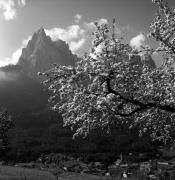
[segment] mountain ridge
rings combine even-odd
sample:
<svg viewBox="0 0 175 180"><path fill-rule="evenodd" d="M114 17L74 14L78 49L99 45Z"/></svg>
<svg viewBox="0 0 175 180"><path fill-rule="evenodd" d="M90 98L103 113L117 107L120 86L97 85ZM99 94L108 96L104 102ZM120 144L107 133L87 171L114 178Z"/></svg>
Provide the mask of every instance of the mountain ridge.
<svg viewBox="0 0 175 180"><path fill-rule="evenodd" d="M44 28L42 26L38 31L34 33L31 39L28 43L26 47L22 49L22 53L17 64L5 66L0 68L0 98L1 106L7 109L9 113L14 117L16 123L20 126L24 119L28 119L29 122L30 119L38 117L38 121L43 115L44 111L46 114L43 121L46 121L52 113L50 109L49 111L48 100L51 92L45 87L41 84L41 79L37 76L37 72L39 71L43 72L51 68L53 63L55 63L63 65L74 64L76 60L76 56L72 54L70 50L68 45L64 41L60 40L53 42L50 37L46 35ZM35 116L31 115L34 111Z"/></svg>
<svg viewBox="0 0 175 180"><path fill-rule="evenodd" d="M50 37L46 35L44 28L43 27L38 30L38 31L34 33L31 39L28 43L26 47L22 49L22 53L17 64L17 65L21 66L24 71L29 74L35 75L39 71L43 72L51 68L52 64L56 63L62 65L74 65L77 58L77 56L73 54L69 48L68 44L61 40L56 41L52 41Z"/></svg>

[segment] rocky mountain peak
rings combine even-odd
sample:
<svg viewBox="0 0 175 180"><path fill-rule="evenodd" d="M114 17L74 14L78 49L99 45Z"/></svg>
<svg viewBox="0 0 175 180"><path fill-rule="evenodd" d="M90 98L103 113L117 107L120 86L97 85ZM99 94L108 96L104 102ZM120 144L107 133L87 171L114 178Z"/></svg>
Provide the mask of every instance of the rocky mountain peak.
<svg viewBox="0 0 175 180"><path fill-rule="evenodd" d="M53 42L49 36L47 36L43 27L42 26L39 30L34 33L31 39L28 43L25 49L23 47L22 54L17 65L21 66L24 71L30 74L36 73L39 71L45 71L51 68L54 63L60 64L63 65L73 65L75 60L75 55L73 55L69 48L69 47L64 41L60 40Z"/></svg>
<svg viewBox="0 0 175 180"><path fill-rule="evenodd" d="M36 34L38 34L38 36L43 37L47 36L46 35L45 31L43 27L41 27L37 32Z"/></svg>

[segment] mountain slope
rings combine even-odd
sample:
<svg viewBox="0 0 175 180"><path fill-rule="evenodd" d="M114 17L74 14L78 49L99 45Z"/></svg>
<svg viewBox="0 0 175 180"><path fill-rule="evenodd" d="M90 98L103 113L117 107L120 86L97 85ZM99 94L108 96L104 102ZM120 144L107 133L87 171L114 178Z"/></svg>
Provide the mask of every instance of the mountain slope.
<svg viewBox="0 0 175 180"><path fill-rule="evenodd" d="M37 74L35 73L39 71L43 72L51 68L54 63L56 63L62 65L73 65L75 62L76 56L72 54L72 53L69 49L69 47L64 41L60 40L53 42L49 36L46 36L46 34L43 28L40 28L32 37L32 39L28 42L27 47L22 49L22 54L17 65L21 66L23 70L31 75L32 73L32 75Z"/></svg>
<svg viewBox="0 0 175 180"><path fill-rule="evenodd" d="M48 121L49 117L54 113L50 111L48 107L48 100L50 92L46 88L42 86L37 76L37 72L39 71L43 72L51 68L53 63L64 65L74 65L76 57L69 49L69 47L64 41L60 40L53 42L49 36L47 36L43 28L41 28L36 32L35 32L25 48L23 48L21 57L19 59L17 65L11 65L1 68L0 69L0 105L5 108L7 108L9 112L15 119L15 123L21 126L26 127L25 123L35 127L32 123L37 124L36 118L39 122L42 118L44 121ZM30 123L26 121L32 122Z"/></svg>

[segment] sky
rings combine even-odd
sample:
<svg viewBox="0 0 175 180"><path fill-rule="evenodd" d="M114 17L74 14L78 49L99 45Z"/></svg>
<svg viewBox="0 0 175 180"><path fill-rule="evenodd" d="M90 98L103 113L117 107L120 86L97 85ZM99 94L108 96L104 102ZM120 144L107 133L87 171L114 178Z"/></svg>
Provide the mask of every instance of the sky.
<svg viewBox="0 0 175 180"><path fill-rule="evenodd" d="M42 27L46 30L47 35L51 36L52 40L56 40L61 39L65 41L69 44L71 51L75 54L81 55L89 49L92 36L93 26L92 22L97 21L101 23L111 22L113 18L116 18L118 34L119 36L123 36L127 42L134 46L138 46L141 44L150 42L146 36L149 31L149 25L152 21L157 8L152 2L151 0L0 0L0 67L9 63L16 63L21 53L21 49L25 47L32 34ZM171 7L175 7L175 0L169 0L169 4Z"/></svg>

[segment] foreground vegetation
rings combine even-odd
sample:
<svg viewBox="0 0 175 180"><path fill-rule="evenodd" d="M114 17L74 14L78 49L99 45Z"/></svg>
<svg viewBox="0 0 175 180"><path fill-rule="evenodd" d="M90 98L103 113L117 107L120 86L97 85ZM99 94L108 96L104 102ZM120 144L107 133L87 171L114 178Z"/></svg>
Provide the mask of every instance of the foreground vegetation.
<svg viewBox="0 0 175 180"><path fill-rule="evenodd" d="M71 180L111 180L118 180L120 179L120 175L114 177L100 176L88 174L84 174L72 173L68 172L63 174L59 174L58 176L54 176L53 173L52 173L48 171L39 171L41 170L23 168L7 166L0 166L0 180ZM140 178L136 176L134 177L127 179L129 180L137 180Z"/></svg>
<svg viewBox="0 0 175 180"><path fill-rule="evenodd" d="M15 167L7 166L0 166L0 180L26 180L30 179L31 180L53 180L55 179L53 175L50 172L37 170L35 169L31 169Z"/></svg>
<svg viewBox="0 0 175 180"><path fill-rule="evenodd" d="M71 180L69 179L74 180L112 180L112 177L99 176L87 174L67 173L61 175L55 176L51 173L48 171L43 171L32 169L22 168L6 166L0 166L0 180ZM131 178L130 180L132 180Z"/></svg>
<svg viewBox="0 0 175 180"><path fill-rule="evenodd" d="M74 132L74 137L81 136L86 137L90 134L92 130L101 128L105 133L110 133L112 125L119 126L123 123L127 123L129 128L138 127L139 135L142 135L147 132L154 139L158 139L166 143L171 139L171 131L174 127L175 111L175 72L173 65L175 62L175 10L168 7L167 0L152 0L158 7L158 11L152 23L151 23L149 36L155 39L159 44L158 49L153 49L147 46L136 48L132 47L128 44L123 43L121 39L116 36L115 19L111 28L106 24L95 23L96 29L94 36L93 45L90 53L85 55L84 58L77 62L75 66L65 66L57 65L52 69L42 74L48 78L45 82L53 92L54 94L49 100L53 105L53 109L63 114L64 126L70 126ZM152 67L145 62L138 62L137 59L141 56L149 57L154 53L162 52L164 61L160 67Z"/></svg>

